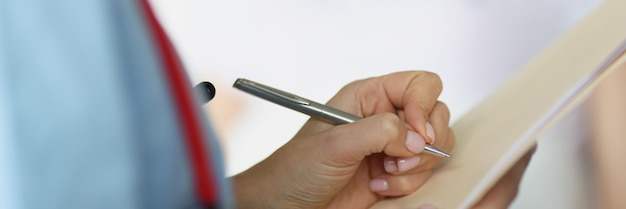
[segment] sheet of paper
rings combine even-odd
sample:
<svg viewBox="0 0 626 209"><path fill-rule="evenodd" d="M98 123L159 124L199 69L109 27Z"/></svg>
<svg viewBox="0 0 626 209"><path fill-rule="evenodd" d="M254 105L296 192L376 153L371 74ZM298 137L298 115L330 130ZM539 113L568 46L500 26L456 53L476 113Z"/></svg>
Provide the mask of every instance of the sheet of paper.
<svg viewBox="0 0 626 209"><path fill-rule="evenodd" d="M442 164L435 172L432 178L413 194L404 197L385 200L372 207L377 209L398 208L415 208L424 204L432 204L442 209L457 208L470 208L535 142L542 130L580 100L588 90L608 72L626 62L626 55L623 55L626 39L626 0L606 0L586 17L536 57L522 69L509 81L467 114L462 117L452 125L457 137L457 144L452 153L453 157Z"/></svg>

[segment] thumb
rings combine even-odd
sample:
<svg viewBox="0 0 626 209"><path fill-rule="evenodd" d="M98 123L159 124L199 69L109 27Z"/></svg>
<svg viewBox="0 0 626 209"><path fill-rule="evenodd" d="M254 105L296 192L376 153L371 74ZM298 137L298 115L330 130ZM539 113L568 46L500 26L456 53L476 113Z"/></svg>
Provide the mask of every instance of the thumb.
<svg viewBox="0 0 626 209"><path fill-rule="evenodd" d="M354 123L336 126L323 133L325 152L331 156L338 155L348 161L358 162L368 155L381 152L387 155L397 157L410 157L422 152L425 145L425 139L416 132L409 129L407 124L395 114L391 113L381 113L360 120Z"/></svg>

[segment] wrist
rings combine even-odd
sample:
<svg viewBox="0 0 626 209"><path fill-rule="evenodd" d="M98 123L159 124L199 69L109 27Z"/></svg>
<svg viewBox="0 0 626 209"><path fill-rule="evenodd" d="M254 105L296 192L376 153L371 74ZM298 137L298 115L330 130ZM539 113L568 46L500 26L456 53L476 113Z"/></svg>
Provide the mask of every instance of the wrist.
<svg viewBox="0 0 626 209"><path fill-rule="evenodd" d="M276 156L276 152L272 156L249 169L231 178L233 188L235 204L237 208L254 209L294 208L314 208L307 199L310 197L304 188L294 188L303 183L296 182L302 179L296 180L295 176L303 176L302 174L298 175L297 172L293 173L296 167L273 163Z"/></svg>
<svg viewBox="0 0 626 209"><path fill-rule="evenodd" d="M233 187L234 197L236 208L240 208L261 209L270 208L269 203L274 202L270 197L273 196L273 188L266 186L264 182L257 176L250 174L250 171L246 171L231 178L231 180Z"/></svg>

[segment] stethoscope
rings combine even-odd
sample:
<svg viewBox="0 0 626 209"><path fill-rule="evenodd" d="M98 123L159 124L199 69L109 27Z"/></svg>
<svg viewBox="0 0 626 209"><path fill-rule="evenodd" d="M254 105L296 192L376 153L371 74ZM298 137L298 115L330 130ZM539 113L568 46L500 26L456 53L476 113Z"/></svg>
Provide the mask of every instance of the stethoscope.
<svg viewBox="0 0 626 209"><path fill-rule="evenodd" d="M198 94L201 100L202 104L205 104L212 100L215 96L216 92L215 86L212 83L205 81L198 84L193 88L194 92Z"/></svg>

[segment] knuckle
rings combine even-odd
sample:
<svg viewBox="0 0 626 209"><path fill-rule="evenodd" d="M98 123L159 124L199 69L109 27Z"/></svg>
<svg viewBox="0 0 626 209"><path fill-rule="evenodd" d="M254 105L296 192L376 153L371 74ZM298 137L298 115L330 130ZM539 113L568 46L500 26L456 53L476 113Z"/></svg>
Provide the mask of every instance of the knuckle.
<svg viewBox="0 0 626 209"><path fill-rule="evenodd" d="M438 89L442 89L443 85L443 83L439 75L435 73L426 71L425 72L424 70L423 75L426 81L433 85L433 87L437 88Z"/></svg>
<svg viewBox="0 0 626 209"><path fill-rule="evenodd" d="M360 87L365 83L366 83L364 78L363 80L356 80L349 83L343 86L338 92L334 98L338 97L340 95L347 95L354 94L359 91Z"/></svg>
<svg viewBox="0 0 626 209"><path fill-rule="evenodd" d="M449 120L450 116L450 112L448 106L443 102L439 101L438 100L437 105L442 111L441 110L441 115L442 113L444 118L448 118Z"/></svg>
<svg viewBox="0 0 626 209"><path fill-rule="evenodd" d="M342 90L351 89L352 89L360 85L364 81L362 80L357 80L353 81L345 85L342 89Z"/></svg>
<svg viewBox="0 0 626 209"><path fill-rule="evenodd" d="M377 127L379 131L379 134L383 137L390 138L396 138L400 136L400 131L398 127L399 125L399 118L397 115L390 113L384 113L379 116L381 120L378 120L378 124Z"/></svg>
<svg viewBox="0 0 626 209"><path fill-rule="evenodd" d="M396 188L397 192L404 194L408 194L414 192L414 190L416 190L415 182L410 180L409 178L401 178L400 180L399 178L399 183Z"/></svg>
<svg viewBox="0 0 626 209"><path fill-rule="evenodd" d="M343 90L354 90L362 88L362 86L372 83L371 81L377 78L373 77L369 77L371 78L365 78L357 80L355 80L345 85L342 89Z"/></svg>

